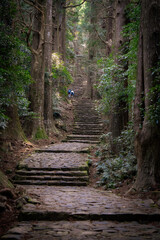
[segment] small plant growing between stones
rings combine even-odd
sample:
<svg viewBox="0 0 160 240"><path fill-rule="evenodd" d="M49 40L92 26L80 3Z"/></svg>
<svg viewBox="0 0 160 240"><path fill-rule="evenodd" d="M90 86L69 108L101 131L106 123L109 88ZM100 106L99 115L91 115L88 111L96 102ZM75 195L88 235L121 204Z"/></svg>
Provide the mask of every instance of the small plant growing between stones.
<svg viewBox="0 0 160 240"><path fill-rule="evenodd" d="M134 154L134 144L133 146L134 138L134 132L132 126L130 126L125 130L124 130L118 138L114 140L114 144L118 144L119 148L119 152L116 156L111 150L112 137L111 133L106 134L102 135L101 140L101 144L99 148L95 153L95 154L99 159L99 161L97 165L97 172L100 176L100 181L97 183L100 185L105 185L105 188L115 188L119 186L125 179L132 178L136 173L136 158Z"/></svg>
<svg viewBox="0 0 160 240"><path fill-rule="evenodd" d="M92 166L92 162L91 155L88 154L88 158L87 163L88 167Z"/></svg>

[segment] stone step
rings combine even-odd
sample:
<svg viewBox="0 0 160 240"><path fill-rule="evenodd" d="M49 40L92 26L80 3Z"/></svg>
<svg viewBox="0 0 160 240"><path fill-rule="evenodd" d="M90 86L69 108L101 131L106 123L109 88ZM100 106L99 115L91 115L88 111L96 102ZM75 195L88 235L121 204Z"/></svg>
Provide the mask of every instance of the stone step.
<svg viewBox="0 0 160 240"><path fill-rule="evenodd" d="M86 131L84 130L94 131L98 131L103 132L103 128L101 126L97 125L98 126L88 125L78 125L74 126L74 132L76 130L80 131L78 130Z"/></svg>
<svg viewBox="0 0 160 240"><path fill-rule="evenodd" d="M83 132L88 130L88 132L98 132L102 133L103 132L102 128L97 128L99 127L92 126L92 128L88 127L90 126L85 126L81 125L79 126L75 126L73 130L74 131L83 131Z"/></svg>
<svg viewBox="0 0 160 240"><path fill-rule="evenodd" d="M77 123L84 124L101 124L102 122L98 119L93 120L88 118L89 119L84 119L86 118L82 119L84 118L80 119L76 119L76 121L75 121L78 126L79 124Z"/></svg>
<svg viewBox="0 0 160 240"><path fill-rule="evenodd" d="M16 170L16 175L32 176L41 176L45 175L52 176L88 176L88 172L86 171L39 171L31 170L33 171L18 170L17 172Z"/></svg>
<svg viewBox="0 0 160 240"><path fill-rule="evenodd" d="M84 126L88 127L93 126L91 127L98 126L103 127L103 125L102 121L99 121L99 123L89 122L90 123L85 123L82 121L75 121L75 124L73 125L78 126Z"/></svg>
<svg viewBox="0 0 160 240"><path fill-rule="evenodd" d="M43 168L39 167L29 167L25 165L21 164L23 165L18 166L20 167L18 168L22 170L23 169L27 170L26 169L29 171L63 171L65 172L72 171L70 172L75 171L88 171L89 169L90 168L86 165L77 167L41 167ZM64 142L66 142L65 140Z"/></svg>
<svg viewBox="0 0 160 240"><path fill-rule="evenodd" d="M36 175L32 176L26 175L21 176L23 175L18 175L16 174L14 178L14 180L15 182L20 180L24 181L22 180L26 180L33 181L31 180L47 181L64 181L69 182L67 181L72 182L74 181L87 182L89 181L89 177L87 176L75 176L77 177L73 176L50 176L46 175L40 176L34 176Z"/></svg>
<svg viewBox="0 0 160 240"><path fill-rule="evenodd" d="M100 115L98 113L93 110L95 109L92 109L88 107L89 108L83 107L81 108L83 109L78 109L74 110L74 114L87 115L88 114L98 116Z"/></svg>
<svg viewBox="0 0 160 240"><path fill-rule="evenodd" d="M84 122L86 120L90 122L96 122L94 121L98 122L96 121L101 121L101 119L97 117L90 117L89 115L87 116L81 115L83 116L75 116L76 121L82 122L80 121Z"/></svg>
<svg viewBox="0 0 160 240"><path fill-rule="evenodd" d="M74 110L75 115L76 114L83 115L90 115L88 114L98 116L100 115L92 109L91 108L87 108L83 107L82 109L78 109Z"/></svg>
<svg viewBox="0 0 160 240"><path fill-rule="evenodd" d="M42 153L44 152L49 153L88 153L89 151L89 150L87 147L86 149L78 150L68 150L70 149L66 150L65 149L63 150L59 149L61 150L56 149L58 150L54 149L56 150L52 149L36 149L35 152Z"/></svg>
<svg viewBox="0 0 160 240"><path fill-rule="evenodd" d="M56 181L52 180L51 181L49 180L45 181L37 180L16 180L15 179L14 184L19 185L41 185L56 186L87 186L88 184L88 182L75 181L71 182L73 181L58 181L54 180Z"/></svg>
<svg viewBox="0 0 160 240"><path fill-rule="evenodd" d="M112 221L93 221L87 220L81 221L54 221L56 220L51 221L45 220L47 221L31 221L27 222L23 221L13 226L13 228L1 239L10 240L18 240L27 239L26 236L30 236L28 239L36 240L40 239L47 240L45 239L52 240L102 240L106 239L119 240L145 240L150 239L159 240L160 230L159 226L155 225L151 223L145 223L137 221L124 222ZM62 218L59 213L59 217L58 215L55 216L59 219ZM151 219L153 219L153 215Z"/></svg>
<svg viewBox="0 0 160 240"><path fill-rule="evenodd" d="M137 199L130 199L116 195L110 191L106 191L90 187L91 186L81 187L67 187L43 186L39 187L33 186L27 186L26 190L28 194L33 194L35 199L39 200L39 206L34 206L29 203L24 206L22 212L30 216L36 217L34 214L37 212L37 220L42 220L47 220L47 215L49 220L56 220L56 215L62 218L58 220L66 220L65 216L69 217L66 219L96 220L100 219L105 220L129 221L140 220L147 220L151 221L151 219L154 221L160 220L160 208L152 206L151 201L154 205L154 202L148 199L147 200ZM26 218L23 220L28 220L26 215ZM40 217L43 215L43 218Z"/></svg>
<svg viewBox="0 0 160 240"><path fill-rule="evenodd" d="M144 221L145 223L150 222L160 221L160 214L158 213L149 214L145 213L107 213L102 214L104 213L99 214L93 213L72 213L61 211L63 212L51 211L43 211L38 210L40 211L22 211L19 216L19 220L22 221L33 221L38 219L40 221L47 221L48 219L54 221L63 221L64 219L69 221L70 220L74 221L78 220L83 221L87 220L94 221L116 221L120 223L121 222ZM133 238L136 240L137 238ZM150 240L153 238L149 238ZM109 239L108 238L105 238L105 239ZM109 238L110 239L112 239L113 238ZM142 239L140 238L138 238L138 239ZM158 240L158 238L155 239ZM118 239L120 238L115 238Z"/></svg>
<svg viewBox="0 0 160 240"><path fill-rule="evenodd" d="M98 144L101 142L94 140L96 141L90 140L63 140L63 142L67 142L71 143L75 142L76 143L83 143L94 144Z"/></svg>
<svg viewBox="0 0 160 240"><path fill-rule="evenodd" d="M77 135L71 134L73 135L68 135L67 138L69 140L85 140L94 141L98 141L100 137L100 135Z"/></svg>
<svg viewBox="0 0 160 240"><path fill-rule="evenodd" d="M104 132L97 130L97 131L93 129L94 130L87 129L89 130L85 129L86 130L82 129L77 129L79 130L75 130L71 133L77 135L100 135Z"/></svg>
<svg viewBox="0 0 160 240"><path fill-rule="evenodd" d="M99 122L101 119L97 117L90 117L89 115L87 116L82 115L84 116L79 116L75 117L76 121L81 122L82 121L83 122L87 122L85 121L90 122Z"/></svg>

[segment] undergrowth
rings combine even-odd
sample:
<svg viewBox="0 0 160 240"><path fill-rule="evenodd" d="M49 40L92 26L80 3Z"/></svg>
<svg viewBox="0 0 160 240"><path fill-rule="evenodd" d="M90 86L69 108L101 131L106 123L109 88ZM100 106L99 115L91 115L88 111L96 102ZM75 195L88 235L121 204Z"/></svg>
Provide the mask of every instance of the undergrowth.
<svg viewBox="0 0 160 240"><path fill-rule="evenodd" d="M115 188L122 184L122 183L125 179L129 179L135 176L137 167L136 164L136 158L134 154L134 132L132 126L129 126L126 130L125 129L117 139L113 140L112 137L111 133L101 135L101 143L95 154L99 159L98 163L97 164L97 172L100 176L100 181L96 183L100 185L104 185L106 189L111 188ZM112 153L112 144L117 144L119 150L117 154Z"/></svg>

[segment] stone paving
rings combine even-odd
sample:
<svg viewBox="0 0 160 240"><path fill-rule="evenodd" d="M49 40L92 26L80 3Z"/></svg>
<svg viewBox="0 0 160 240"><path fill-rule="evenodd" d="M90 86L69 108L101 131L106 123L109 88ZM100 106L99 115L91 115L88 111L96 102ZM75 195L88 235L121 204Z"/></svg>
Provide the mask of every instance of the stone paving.
<svg viewBox="0 0 160 240"><path fill-rule="evenodd" d="M43 168L54 169L67 168L71 168L71 167L75 168L83 166L86 166L86 161L83 160L87 158L85 154L71 153L73 154L67 153L55 153L53 154L46 152L43 153L37 153L33 154L22 162L21 164L21 168L23 166L27 166L27 167L32 169L37 168L41 169Z"/></svg>
<svg viewBox="0 0 160 240"><path fill-rule="evenodd" d="M57 221L54 222L44 221L39 222L35 221L30 222L21 222L14 228L9 231L8 235L5 236L1 239L14 240L23 240L27 239L34 240L77 240L148 240L160 240L160 225L156 226L147 224L140 224L136 222L128 222L122 223L110 221L79 221Z"/></svg>
<svg viewBox="0 0 160 240"><path fill-rule="evenodd" d="M27 192L39 201L39 204L35 205L36 204L27 204L24 208L24 212L27 212L31 216L32 211L44 213L53 211L55 213L62 212L71 214L69 216L78 215L89 215L89 214L102 216L103 214L104 217L111 214L117 215L118 214L134 214L132 215L141 214L148 214L152 215L153 214L160 216L160 210L152 206L153 204L153 200L143 200L139 199L133 200L121 197L109 192L89 187L68 187L40 186L26 186Z"/></svg>
<svg viewBox="0 0 160 240"><path fill-rule="evenodd" d="M87 180L85 187L80 184L71 187L65 178L71 175L71 178L84 175L85 178L88 177L87 152L91 145L89 144L73 142L74 143L63 143L50 145L40 150L25 159L20 163L17 175L21 175L28 180L31 175L30 183L35 177L39 178L41 185L37 185L35 180L34 185L23 185L29 200L27 204L23 207L19 216L19 222L5 235L0 239L13 240L52 240L56 239L61 240L101 240L105 239L122 240L140 240L151 239L160 240L160 209L156 207L151 199L147 200L137 199L133 200L118 196L108 191L101 190L87 186ZM47 179L56 177L58 182L62 182L57 176L63 175L63 184L66 181L66 186L49 186L48 181ZM19 184L26 182L19 179ZM47 181L41 181L45 177Z"/></svg>
<svg viewBox="0 0 160 240"><path fill-rule="evenodd" d="M47 146L42 150L46 151L45 150L57 151L55 150L64 151L68 151L73 152L82 151L87 149L92 146L90 145L92 144L84 143L79 143L73 142L75 143L63 142L65 143L54 144Z"/></svg>

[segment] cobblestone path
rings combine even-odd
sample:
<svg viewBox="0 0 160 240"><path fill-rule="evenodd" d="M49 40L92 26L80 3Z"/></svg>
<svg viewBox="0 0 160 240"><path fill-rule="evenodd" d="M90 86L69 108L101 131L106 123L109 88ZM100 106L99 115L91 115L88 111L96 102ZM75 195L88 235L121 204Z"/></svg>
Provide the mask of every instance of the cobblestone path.
<svg viewBox="0 0 160 240"><path fill-rule="evenodd" d="M100 125L99 121L82 124L82 118L78 125L76 123L73 133L79 137L72 136L68 137L68 142L50 145L44 149L37 150L36 152L20 163L14 180L15 184L22 185L26 190L29 199L27 203L23 208L19 216L19 222L0 239L15 240L93 240L101 240L105 239L122 240L142 240L151 239L160 240L160 210L154 204L152 200L133 199L133 200L118 196L110 192L101 190L88 186L89 178L89 167L87 163L87 154L92 144L97 142L97 137L90 138L86 136L97 136L100 132ZM99 130L93 134L94 127ZM88 124L95 126L90 128ZM80 131L82 125L83 132ZM87 135L84 129L87 129Z"/></svg>
<svg viewBox="0 0 160 240"><path fill-rule="evenodd" d="M35 240L42 239L53 240L51 239L66 240L80 240L117 239L129 240L148 239L160 239L160 226L158 221L160 220L160 210L152 206L151 200L142 200L140 199L132 200L120 197L112 193L87 186L63 186L47 185L47 179L45 184L37 185L23 185L31 199L31 201L25 205L19 217L20 222L5 235L1 239L12 239L17 240L30 239ZM22 171L27 172L38 171L39 167L42 175L42 171L51 171L51 169L58 169L58 171L71 172L76 172L80 174L80 169L86 173L89 170L86 162L88 148L90 148L90 144L80 143L63 143L50 146L32 155L19 164ZM156 224L153 225L152 221L156 221Z"/></svg>

